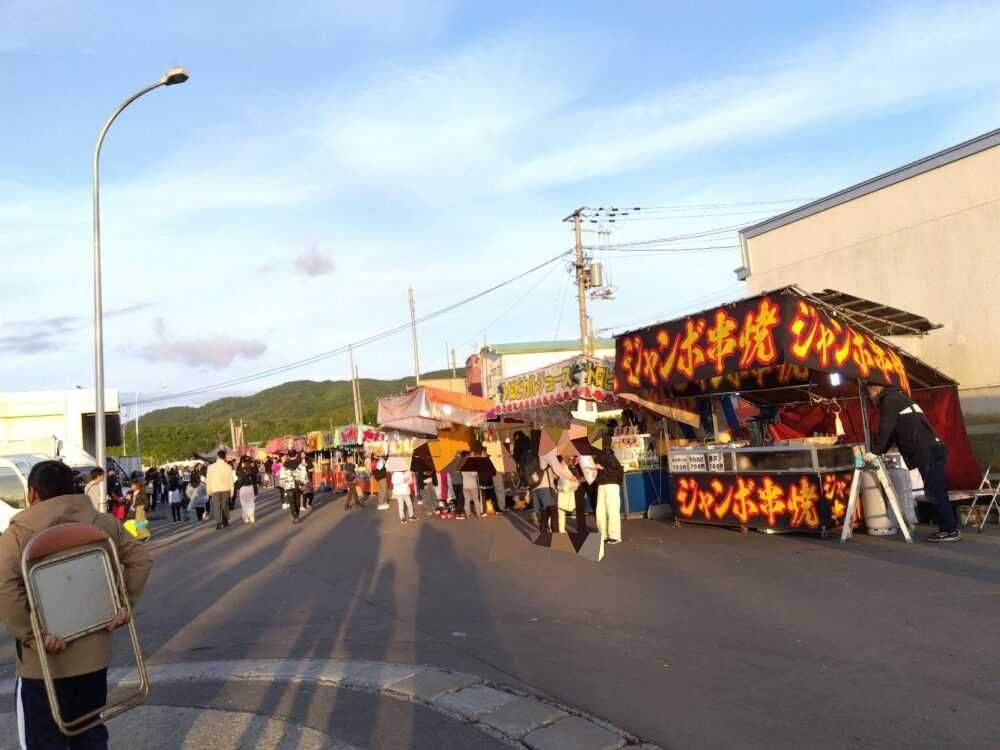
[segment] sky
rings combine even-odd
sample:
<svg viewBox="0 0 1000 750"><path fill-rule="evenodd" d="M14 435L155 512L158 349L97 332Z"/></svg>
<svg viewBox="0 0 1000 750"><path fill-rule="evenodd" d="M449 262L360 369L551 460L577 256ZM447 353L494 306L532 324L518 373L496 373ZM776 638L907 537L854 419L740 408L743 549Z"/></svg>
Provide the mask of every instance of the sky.
<svg viewBox="0 0 1000 750"><path fill-rule="evenodd" d="M295 3L0 0L0 116L0 255L6 262L0 317L3 390L59 389L93 385L91 159L98 130L120 101L179 64L192 73L188 83L154 91L128 107L109 132L101 158L106 383L124 394L141 393L145 409L248 393L292 379L340 379L350 375L346 355L318 357L408 322L407 288L413 286L418 315L426 315L516 276L573 247L565 217L579 206L640 206L624 222L589 224L585 242L605 266L615 297L590 303L595 330L612 333L742 296L733 271L739 264L735 230L661 245L699 252L625 253L613 245L747 225L1000 126L1000 3L872 3L452 2L448 0ZM573 283L561 260L418 327L421 370L444 368L453 348L460 363L483 344L579 336ZM362 377L403 377L414 371L408 329L354 351ZM310 358L311 364L283 372L283 365Z"/></svg>

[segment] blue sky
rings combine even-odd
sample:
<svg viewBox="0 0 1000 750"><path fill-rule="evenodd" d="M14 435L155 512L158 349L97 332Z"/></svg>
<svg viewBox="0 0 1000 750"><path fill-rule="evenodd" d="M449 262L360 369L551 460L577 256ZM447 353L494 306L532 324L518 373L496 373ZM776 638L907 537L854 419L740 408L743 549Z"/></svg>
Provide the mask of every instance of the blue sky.
<svg viewBox="0 0 1000 750"><path fill-rule="evenodd" d="M107 381L123 391L180 391L234 379L341 346L407 320L407 285L414 284L420 314L445 306L569 248L572 237L561 219L579 205L699 206L815 198L1000 125L1000 5L993 3L489 3L425 2L149 3L0 0L0 48L4 133L0 146L0 247L7 274L0 315L5 390L91 385L90 155L99 126L120 100L179 63L192 70L188 84L154 92L132 106L113 127L103 153ZM420 328L421 361L425 369L444 367L448 344L463 358L482 342L573 337L578 332L569 276L558 264ZM738 296L735 249L693 254L601 255L618 290L616 299L592 304L595 328L615 330ZM659 211L656 220L616 224L606 242L628 242L756 221L794 204L772 204ZM356 352L363 376L396 377L412 371L408 336L403 334ZM195 403L296 378L346 377L346 357L337 357L272 378L184 400ZM682 246L735 244L733 233Z"/></svg>

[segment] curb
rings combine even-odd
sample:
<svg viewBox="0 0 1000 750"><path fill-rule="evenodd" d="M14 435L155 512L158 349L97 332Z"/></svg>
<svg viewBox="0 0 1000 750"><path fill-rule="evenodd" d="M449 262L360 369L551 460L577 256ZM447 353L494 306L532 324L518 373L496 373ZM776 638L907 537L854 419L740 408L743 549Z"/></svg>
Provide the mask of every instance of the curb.
<svg viewBox="0 0 1000 750"><path fill-rule="evenodd" d="M149 666L150 682L210 681L215 682L247 681L313 683L374 694L422 705L457 721L470 725L510 746L522 750L554 750L571 747L581 750L612 750L641 746L642 750L660 750L655 745L643 743L633 735L599 718L539 695L527 693L471 675L427 666L365 661L327 659L255 659L247 660L190 662ZM135 670L117 669L109 672L109 686L135 681ZM14 693L14 681L0 681L0 693Z"/></svg>

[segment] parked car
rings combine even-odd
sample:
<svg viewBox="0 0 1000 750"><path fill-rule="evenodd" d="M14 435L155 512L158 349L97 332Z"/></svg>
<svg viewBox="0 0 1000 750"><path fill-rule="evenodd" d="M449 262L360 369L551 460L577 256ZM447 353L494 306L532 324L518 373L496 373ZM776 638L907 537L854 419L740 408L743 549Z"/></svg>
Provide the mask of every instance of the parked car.
<svg viewBox="0 0 1000 750"><path fill-rule="evenodd" d="M26 507L27 503L27 479L33 466L41 461L48 460L46 456L38 454L16 454L14 455L0 456L0 532L6 530L13 515Z"/></svg>

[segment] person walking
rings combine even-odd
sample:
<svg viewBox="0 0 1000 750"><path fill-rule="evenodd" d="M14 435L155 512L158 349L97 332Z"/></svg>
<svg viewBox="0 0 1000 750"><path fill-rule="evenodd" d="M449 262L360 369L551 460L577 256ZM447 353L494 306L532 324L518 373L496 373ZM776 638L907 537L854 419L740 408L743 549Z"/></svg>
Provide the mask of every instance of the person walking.
<svg viewBox="0 0 1000 750"><path fill-rule="evenodd" d="M191 480L185 492L189 502L189 506L194 510L197 521L202 522L207 516L206 510L207 500L206 486L198 472L195 472L192 476Z"/></svg>
<svg viewBox="0 0 1000 750"><path fill-rule="evenodd" d="M171 517L174 522L180 522L182 519L183 494L181 488L179 476L169 479L167 496L168 502L171 512Z"/></svg>
<svg viewBox="0 0 1000 750"><path fill-rule="evenodd" d="M99 467L96 467L90 471L90 480L86 486L84 492L91 501L95 511L100 511L100 492L101 484L104 480L105 474L104 470Z"/></svg>
<svg viewBox="0 0 1000 750"><path fill-rule="evenodd" d="M478 472L474 470L462 470L461 473L463 492L464 505L467 513L471 514L472 510L475 509L477 518L481 519L484 515L484 505ZM470 454L468 451L463 451L463 457L468 458Z"/></svg>
<svg viewBox="0 0 1000 750"><path fill-rule="evenodd" d="M301 496L302 490L306 482L306 471L304 463L299 460L297 452L293 449L289 451L288 456L281 470L279 481L284 490L285 497L292 515L293 524L297 524L299 520Z"/></svg>
<svg viewBox="0 0 1000 750"><path fill-rule="evenodd" d="M281 502L282 509L288 509L288 504L285 498L285 493L284 489L281 485L279 479L282 467L282 463L279 457L276 454L271 464L272 485L278 489Z"/></svg>
<svg viewBox="0 0 1000 750"><path fill-rule="evenodd" d="M313 468L314 465L311 458L305 457L303 462L305 466L306 479L302 489L302 509L307 512L312 510L313 501L315 493L313 478L314 473Z"/></svg>
<svg viewBox="0 0 1000 750"><path fill-rule="evenodd" d="M234 490L234 472L225 459L225 451L220 450L217 454L217 460L209 466L206 475L207 492L210 498L213 514L216 521L216 530L220 530L229 526L229 502Z"/></svg>
<svg viewBox="0 0 1000 750"><path fill-rule="evenodd" d="M241 515L243 522L251 524L255 523L255 500L258 490L257 472L251 460L246 457L240 461L237 471L237 477L235 485L241 508Z"/></svg>
<svg viewBox="0 0 1000 750"><path fill-rule="evenodd" d="M372 472L372 478L377 484L377 495L378 499L377 510L385 510L389 508L388 498L389 496L389 477L385 459L384 457L377 457Z"/></svg>
<svg viewBox="0 0 1000 750"><path fill-rule="evenodd" d="M362 505L358 494L357 487L358 481L356 468L354 463L349 461L344 465L345 481L347 492L345 503L345 511L349 510L353 507Z"/></svg>
<svg viewBox="0 0 1000 750"><path fill-rule="evenodd" d="M602 538L607 544L614 545L621 542L621 508L620 487L624 477L623 468L610 446L610 440L605 439L603 451L597 458L597 492L596 515L597 526Z"/></svg>
<svg viewBox="0 0 1000 750"><path fill-rule="evenodd" d="M412 499L412 488L413 476L412 471L401 471L393 472L392 477L392 486L393 495L396 500L401 524L405 524L409 521L413 521L417 520L414 511Z"/></svg>
<svg viewBox="0 0 1000 750"><path fill-rule="evenodd" d="M927 542L944 543L961 541L961 535L957 528L957 519L949 497L945 473L947 457L947 448L937 435L920 406L898 389L873 383L867 383L868 396L879 406L880 417L878 434L872 444L871 452L865 456L868 463L874 462L875 457L886 453L891 445L895 444L908 467L917 469L923 479L925 496L932 506L939 530L926 538Z"/></svg>
<svg viewBox="0 0 1000 750"><path fill-rule="evenodd" d="M35 642L22 567L22 558L26 545L40 532L65 523L83 523L99 528L116 547L124 585L132 605L141 594L154 563L148 551L129 534L113 516L95 511L88 498L74 492L74 471L60 461L45 460L32 467L28 477L27 507L12 518L9 526L0 537L0 618L13 638L17 680L14 688L20 747L35 750L78 748L107 750L109 737L107 726L101 724L73 737L63 735L54 721L38 654L40 649L45 649L57 700L64 720L71 721L96 711L107 702L107 673L112 653L112 631L127 624L131 615L127 607L120 608L107 627L67 643L55 635L45 635L41 644Z"/></svg>

